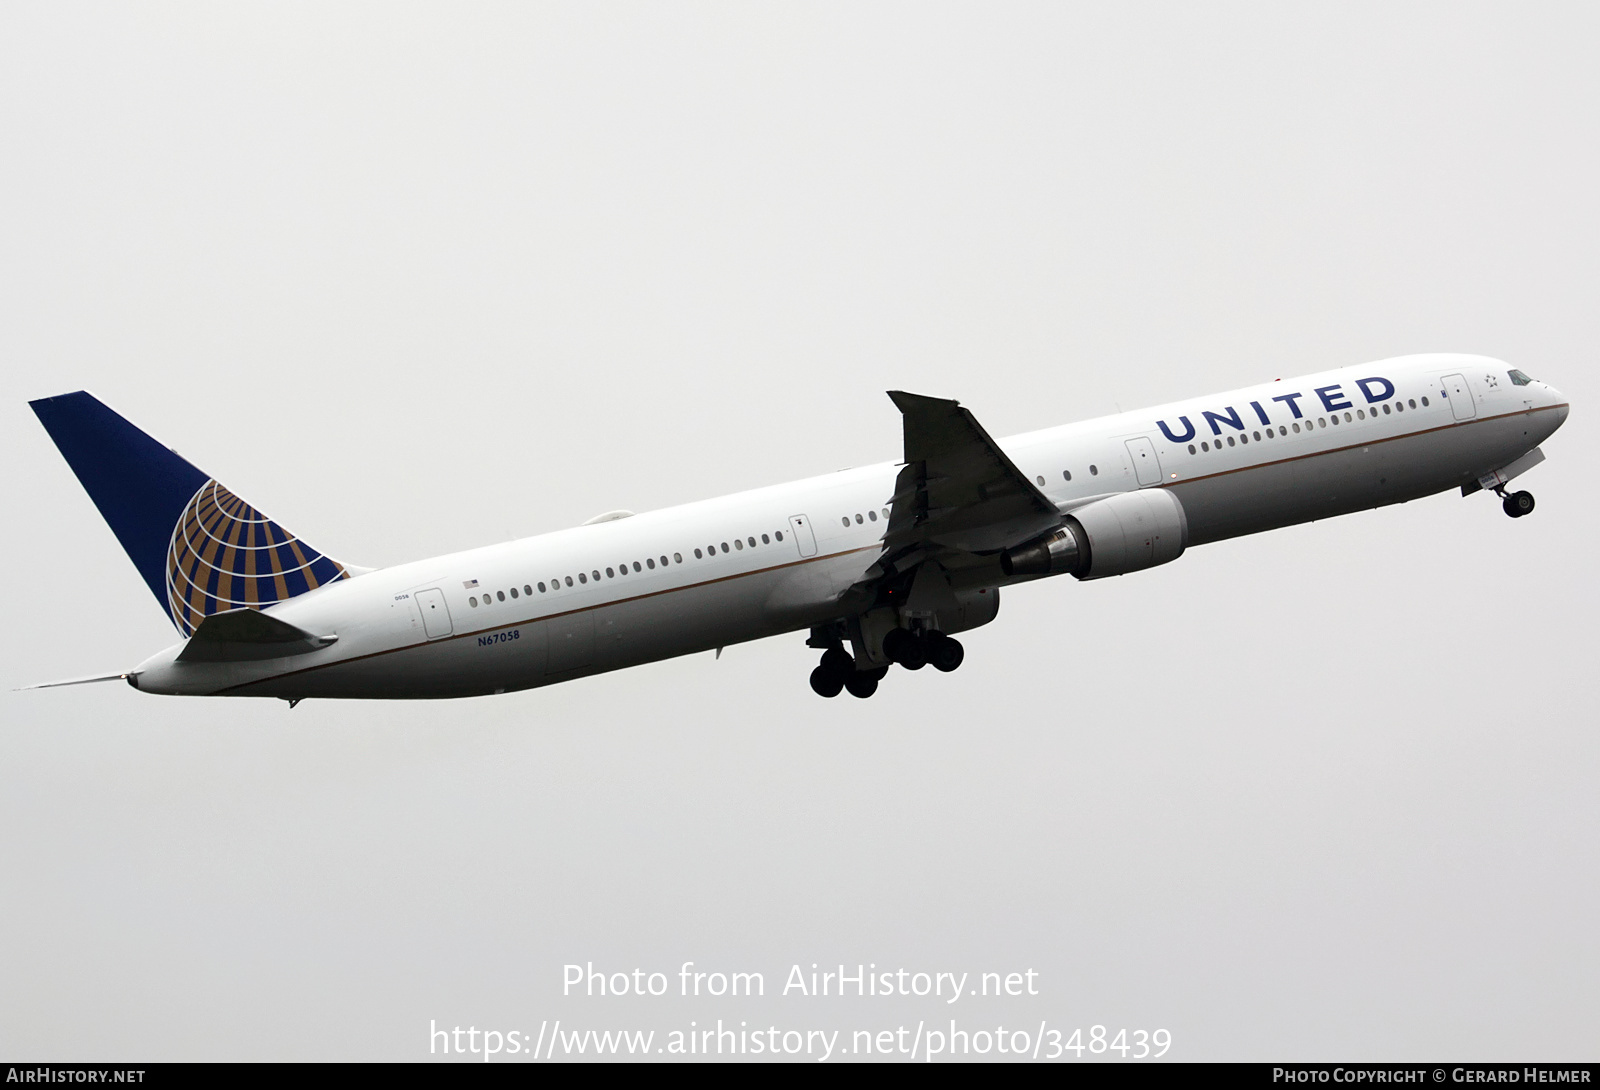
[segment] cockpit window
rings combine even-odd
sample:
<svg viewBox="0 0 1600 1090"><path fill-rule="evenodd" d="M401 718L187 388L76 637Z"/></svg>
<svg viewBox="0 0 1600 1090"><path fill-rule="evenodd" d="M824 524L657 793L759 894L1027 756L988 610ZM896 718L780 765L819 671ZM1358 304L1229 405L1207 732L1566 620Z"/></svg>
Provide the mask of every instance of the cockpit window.
<svg viewBox="0 0 1600 1090"><path fill-rule="evenodd" d="M1533 380L1522 371L1513 369L1507 373L1513 384L1517 386L1525 386L1530 384Z"/></svg>

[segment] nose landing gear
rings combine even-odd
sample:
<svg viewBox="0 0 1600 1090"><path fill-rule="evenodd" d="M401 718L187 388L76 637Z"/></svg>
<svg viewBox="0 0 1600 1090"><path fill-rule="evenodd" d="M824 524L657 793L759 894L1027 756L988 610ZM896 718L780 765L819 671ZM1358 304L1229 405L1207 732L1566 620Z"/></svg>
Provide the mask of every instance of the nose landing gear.
<svg viewBox="0 0 1600 1090"><path fill-rule="evenodd" d="M1513 518L1520 518L1532 512L1535 506L1535 500L1530 492L1524 491L1508 494L1502 491L1503 509L1506 515Z"/></svg>

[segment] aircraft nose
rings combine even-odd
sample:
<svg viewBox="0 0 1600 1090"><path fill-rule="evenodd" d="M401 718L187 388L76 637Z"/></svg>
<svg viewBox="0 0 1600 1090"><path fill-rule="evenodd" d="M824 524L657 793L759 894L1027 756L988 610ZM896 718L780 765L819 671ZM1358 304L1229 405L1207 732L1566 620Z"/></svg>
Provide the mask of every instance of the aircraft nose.
<svg viewBox="0 0 1600 1090"><path fill-rule="evenodd" d="M1554 410L1557 427L1562 426L1569 414L1569 406L1567 396L1554 387L1547 387L1547 391L1555 405Z"/></svg>

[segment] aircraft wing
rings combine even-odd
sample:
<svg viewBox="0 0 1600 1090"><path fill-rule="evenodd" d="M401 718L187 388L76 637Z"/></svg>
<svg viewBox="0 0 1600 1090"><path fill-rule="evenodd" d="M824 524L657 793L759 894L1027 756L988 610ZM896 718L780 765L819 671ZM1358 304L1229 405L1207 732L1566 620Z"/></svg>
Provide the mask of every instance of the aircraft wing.
<svg viewBox="0 0 1600 1090"><path fill-rule="evenodd" d="M948 550L972 554L992 553L1036 538L1062 524L1057 507L1009 459L972 415L956 401L890 390L889 395L903 415L905 464L896 481L883 559L902 571L918 561L917 554Z"/></svg>

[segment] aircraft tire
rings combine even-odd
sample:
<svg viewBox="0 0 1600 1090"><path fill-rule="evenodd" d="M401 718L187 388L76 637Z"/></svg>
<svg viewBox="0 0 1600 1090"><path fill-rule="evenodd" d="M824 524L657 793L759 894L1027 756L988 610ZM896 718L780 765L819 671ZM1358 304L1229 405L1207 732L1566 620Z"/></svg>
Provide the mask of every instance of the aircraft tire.
<svg viewBox="0 0 1600 1090"><path fill-rule="evenodd" d="M1535 506L1534 498L1530 492L1520 491L1506 496L1503 505L1503 509L1507 515L1513 518L1520 518L1532 512Z"/></svg>
<svg viewBox="0 0 1600 1090"><path fill-rule="evenodd" d="M844 680L844 688L857 698L864 699L871 697L878 688L879 680L872 672L854 672Z"/></svg>
<svg viewBox="0 0 1600 1090"><path fill-rule="evenodd" d="M941 672L952 672L960 666L964 659L964 648L960 642L942 634L935 634L928 639L928 658L931 665Z"/></svg>
<svg viewBox="0 0 1600 1090"><path fill-rule="evenodd" d="M828 670L820 665L811 672L810 679L810 684L814 692L823 697L828 698L836 697L846 685L845 677Z"/></svg>
<svg viewBox="0 0 1600 1090"><path fill-rule="evenodd" d="M929 656L929 645L926 637L919 637L903 629L894 629L884 639L885 657L909 670L919 670L927 664Z"/></svg>
<svg viewBox="0 0 1600 1090"><path fill-rule="evenodd" d="M820 668L838 676L841 680L854 669L854 659L849 653L839 647L831 647L821 657Z"/></svg>

